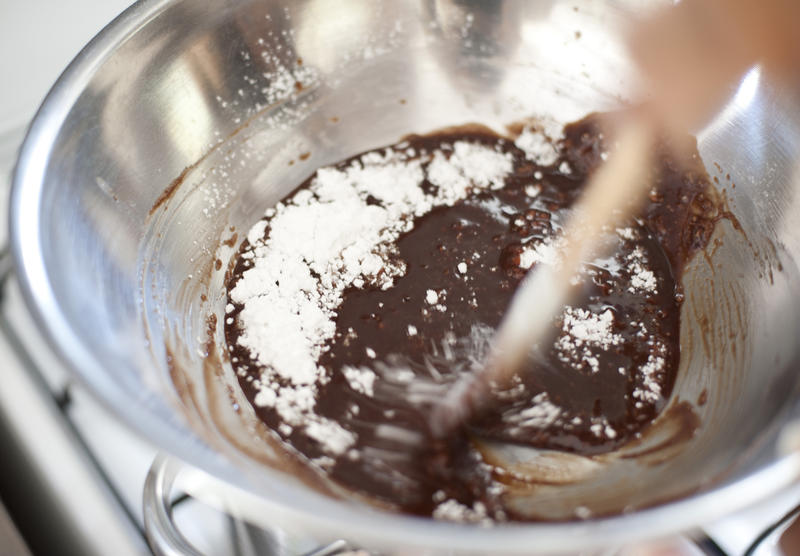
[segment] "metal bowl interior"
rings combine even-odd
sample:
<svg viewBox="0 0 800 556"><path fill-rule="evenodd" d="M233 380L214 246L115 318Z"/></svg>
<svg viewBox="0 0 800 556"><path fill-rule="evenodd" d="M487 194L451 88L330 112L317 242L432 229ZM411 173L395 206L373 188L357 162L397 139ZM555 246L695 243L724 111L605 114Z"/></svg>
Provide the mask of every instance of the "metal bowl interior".
<svg viewBox="0 0 800 556"><path fill-rule="evenodd" d="M224 355L220 323L224 317L225 266L253 222L319 166L400 139L404 134L475 121L502 131L505 125L532 116L553 127L594 111L618 107L637 87L621 36L626 20L650 8L653 2L558 2L423 0L418 2L306 0L302 2L153 0L136 4L92 41L56 84L32 125L18 161L11 204L11 230L17 266L30 305L53 342L81 379L127 423L164 449L235 487L212 492L255 522L283 521L377 547L423 547L498 553L574 550L685 529L769 496L797 478L800 461L786 449L785 425L797 415L800 312L797 308L800 209L794 155L800 151L800 119L757 67L748 73L714 120L698 133L700 151L736 218L720 221L712 248L694 260L685 277L681 370L669 407L689 407L701 424L695 435L665 449L652 450L680 433L683 422L667 413L642 443L595 460L498 448L498 455L532 473L559 471L563 484L511 493L514 505L533 516L563 521L481 528L394 515L349 498L337 501L335 484L293 472L267 432L255 424ZM595 515L626 514L583 522L573 519L576 506L585 506Z"/></svg>

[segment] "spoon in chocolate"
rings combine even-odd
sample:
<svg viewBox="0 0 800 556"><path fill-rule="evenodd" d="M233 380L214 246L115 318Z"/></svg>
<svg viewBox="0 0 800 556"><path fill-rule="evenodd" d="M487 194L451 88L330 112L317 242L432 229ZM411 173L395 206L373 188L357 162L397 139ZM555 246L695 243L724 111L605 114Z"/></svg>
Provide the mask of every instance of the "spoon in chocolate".
<svg viewBox="0 0 800 556"><path fill-rule="evenodd" d="M769 29L780 27L783 17L800 12L790 1L778 0L762 3L751 0L689 0L637 26L632 41L644 73L657 88L653 100L646 109L632 112L616 135L616 148L605 163L595 171L564 229L560 261L554 266L539 264L528 274L519 287L495 335L484 365L473 372L464 374L431 409L428 420L433 437L444 438L492 403L491 389L505 387L529 355L533 346L547 341L552 333L554 319L569 300L571 280L589 253L598 253L603 231L632 215L649 189L647 170L652 161L656 135L669 138L701 121L714 111L739 75L762 55L779 66L789 66L797 52L780 48L778 43L794 40L791 35L770 37Z"/></svg>
<svg viewBox="0 0 800 556"><path fill-rule="evenodd" d="M529 355L533 346L548 339L553 328L553 319L569 301L572 279L589 253L597 253L602 247L599 241L604 231L630 216L648 191L647 169L652 156L654 133L651 124L642 117L629 121L618 135L616 148L594 174L574 209L564 229L560 261L554 265L539 264L528 274L520 285L494 337L484 365L456 381L441 401L433 406L429 419L432 434L441 437L466 421L491 401L490 389L505 387Z"/></svg>

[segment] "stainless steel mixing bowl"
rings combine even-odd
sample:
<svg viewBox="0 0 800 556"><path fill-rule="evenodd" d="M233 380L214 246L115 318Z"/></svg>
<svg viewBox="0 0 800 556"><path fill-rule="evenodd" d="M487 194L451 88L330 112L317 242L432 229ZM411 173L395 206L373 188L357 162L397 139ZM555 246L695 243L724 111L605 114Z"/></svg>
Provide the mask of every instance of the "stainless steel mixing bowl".
<svg viewBox="0 0 800 556"><path fill-rule="evenodd" d="M155 444L231 486L216 485L209 493L257 523L296 525L321 536L343 536L368 547L503 553L557 552L609 545L690 528L774 494L798 478L800 467L792 421L798 413L799 310L800 205L794 160L800 149L800 119L787 94L775 89L757 67L750 71L712 122L699 132L701 152L737 219L722 218L711 246L686 271L680 376L667 412L639 444L593 459L496 447L498 457L525 473L560 480L510 493L512 504L534 516L556 517L563 522L507 525L487 528L394 515L351 499L338 500L323 493L336 487L290 470L267 433L254 422L220 346L225 303L222 282L228 260L252 223L318 166L415 133L470 121L498 127L532 115L549 124L570 121L594 110L614 108L635 91L632 68L620 37L625 20L650 8L653 2L420 0L416 1L147 0L134 5L93 40L60 78L35 118L20 154L11 201L11 230L17 267L29 303L40 324L77 375L127 423ZM578 505L594 516L624 511L623 515L583 521L573 518ZM684 434L691 421L701 423L694 436Z"/></svg>

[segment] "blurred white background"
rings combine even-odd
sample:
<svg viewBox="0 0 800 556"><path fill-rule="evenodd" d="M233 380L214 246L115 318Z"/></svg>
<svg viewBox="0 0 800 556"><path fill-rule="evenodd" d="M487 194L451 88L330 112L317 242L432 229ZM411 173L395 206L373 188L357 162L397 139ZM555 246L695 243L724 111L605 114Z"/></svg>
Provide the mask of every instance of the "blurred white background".
<svg viewBox="0 0 800 556"><path fill-rule="evenodd" d="M0 223L0 246L6 241L5 215L8 184L17 149L27 126L50 87L68 64L91 38L126 7L131 0L0 0L0 93L0 209L3 213Z"/></svg>

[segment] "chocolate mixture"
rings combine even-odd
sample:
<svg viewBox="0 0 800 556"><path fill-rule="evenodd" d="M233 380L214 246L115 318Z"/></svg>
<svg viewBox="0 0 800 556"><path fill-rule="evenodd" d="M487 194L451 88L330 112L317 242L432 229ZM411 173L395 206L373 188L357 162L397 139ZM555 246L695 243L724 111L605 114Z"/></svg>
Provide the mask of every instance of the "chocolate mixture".
<svg viewBox="0 0 800 556"><path fill-rule="evenodd" d="M609 452L638 436L663 408L672 390L679 359L680 275L689 257L708 242L717 214L712 189L691 137L693 156L679 165L662 147L652 174L653 191L640 217L606 235L610 254L587 261L574 281L576 292L571 304L554 323L552 344L532 350L530 361L510 387L496 393L491 409L476 417L444 445L430 440L423 404L412 403L397 384L388 386L380 369L401 367L429 380L433 371L445 385L478 361L525 273L557 256L559 232L572 205L606 151L601 116L592 116L565 127L555 162L540 166L510 140L477 125L411 138L392 148L417 155L438 151L449 154L457 141L482 145L511 156L513 167L502 188L483 188L450 206L440 206L413 220L413 228L399 237L393 257L405 263L405 272L389 287L348 287L336 312L336 332L317 361L327 376L316 388L313 412L335 422L354 435L355 443L344 453L331 456L313 436L285 425L277 408L255 402L264 365L240 344L242 303L230 303L225 335L241 386L261 419L304 459L320 467L343 486L405 512L446 517L441 504L452 501L474 512L468 516L520 519L504 506L495 468L482 461L480 442L503 441L585 455ZM245 240L227 287L230 293L248 270L254 246ZM378 370L373 389L355 388L342 371L347 368ZM419 435L415 441L393 440L382 425L390 425ZM426 178L420 188L433 192L437 187ZM293 193L309 187L314 175ZM271 234L268 217L264 237ZM344 169L353 159L334 166Z"/></svg>

